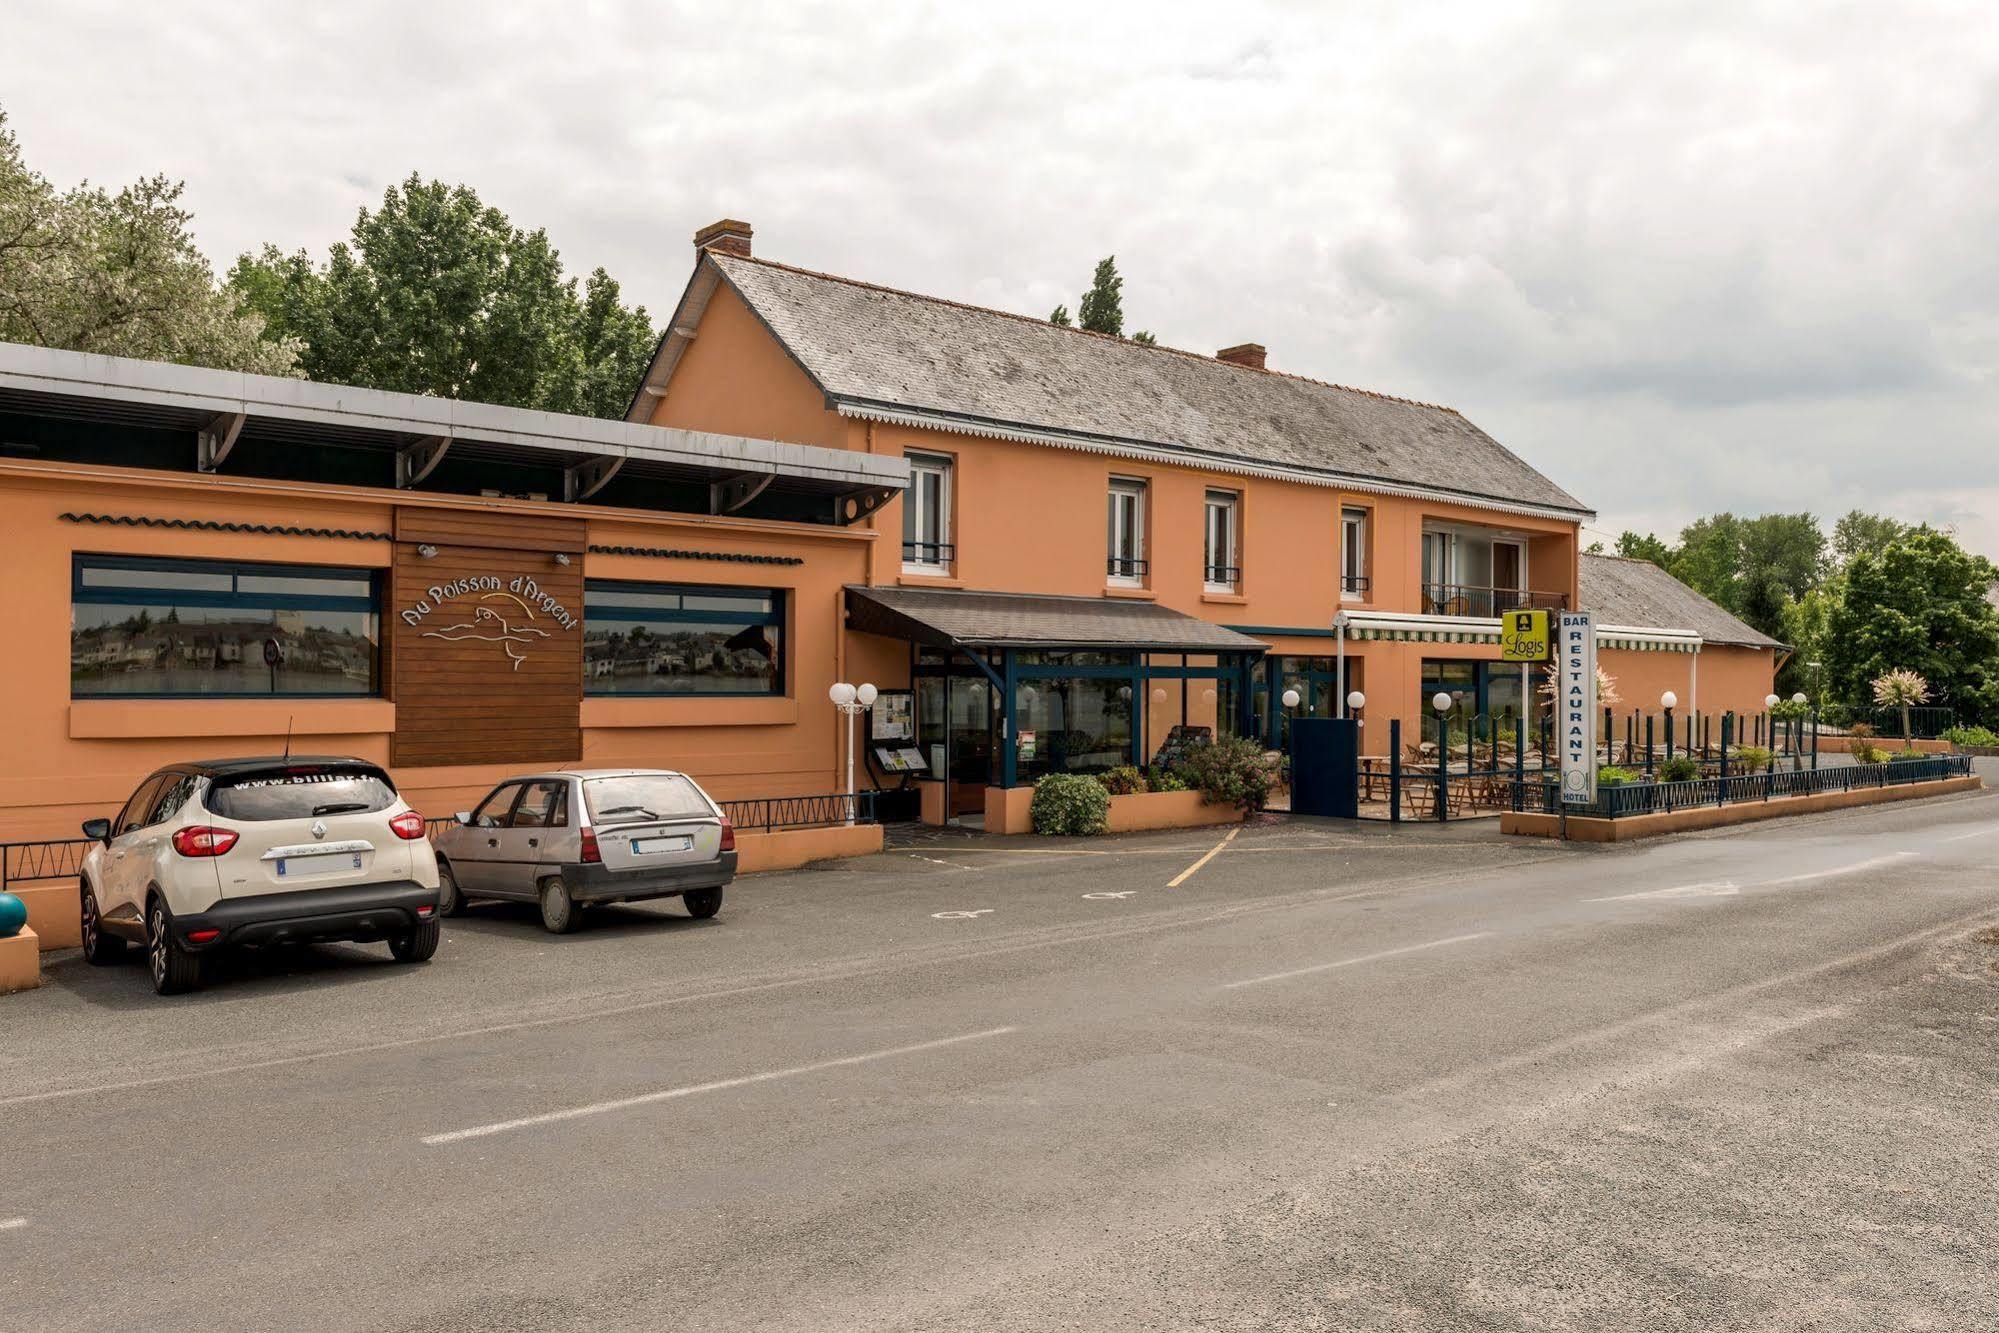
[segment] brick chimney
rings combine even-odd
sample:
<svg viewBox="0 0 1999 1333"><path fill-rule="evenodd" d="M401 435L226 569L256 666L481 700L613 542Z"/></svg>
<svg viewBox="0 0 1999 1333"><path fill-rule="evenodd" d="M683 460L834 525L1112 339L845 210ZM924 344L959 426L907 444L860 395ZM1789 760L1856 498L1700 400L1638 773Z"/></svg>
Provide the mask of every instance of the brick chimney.
<svg viewBox="0 0 1999 1333"><path fill-rule="evenodd" d="M1246 343L1223 349L1216 354L1217 359L1234 364L1257 369L1266 369L1266 351L1264 345L1253 343Z"/></svg>
<svg viewBox="0 0 1999 1333"><path fill-rule="evenodd" d="M752 254L752 227L748 222L732 219L722 219L700 229L694 236L694 246L698 252L709 251L749 258Z"/></svg>

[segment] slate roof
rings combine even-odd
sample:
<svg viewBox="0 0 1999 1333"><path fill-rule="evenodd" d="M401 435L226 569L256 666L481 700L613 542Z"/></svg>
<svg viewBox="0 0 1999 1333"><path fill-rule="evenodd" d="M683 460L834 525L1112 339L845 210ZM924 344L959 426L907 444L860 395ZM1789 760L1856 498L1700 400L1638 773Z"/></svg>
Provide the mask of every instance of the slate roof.
<svg viewBox="0 0 1999 1333"><path fill-rule="evenodd" d="M1235 364L1022 317L714 251L706 256L836 406L889 407L964 427L991 426L1178 451L1210 459L1318 473L1332 480L1390 483L1585 515L1587 507L1451 409Z"/></svg>
<svg viewBox="0 0 1999 1333"><path fill-rule="evenodd" d="M1628 627L1674 628L1694 631L1707 643L1783 649L1786 645L1760 632L1649 561L1586 552L1580 556L1580 608L1593 613L1600 624Z"/></svg>
<svg viewBox="0 0 1999 1333"><path fill-rule="evenodd" d="M1147 601L914 588L848 586L845 594L850 627L934 646L1075 647L1200 653L1265 651L1265 643L1206 621Z"/></svg>

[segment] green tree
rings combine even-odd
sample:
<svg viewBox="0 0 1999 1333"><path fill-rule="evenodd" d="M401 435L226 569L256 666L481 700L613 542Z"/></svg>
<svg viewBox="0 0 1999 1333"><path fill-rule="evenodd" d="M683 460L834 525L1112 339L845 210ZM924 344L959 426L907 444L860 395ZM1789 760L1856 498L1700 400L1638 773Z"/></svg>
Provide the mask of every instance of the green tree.
<svg viewBox="0 0 1999 1333"><path fill-rule="evenodd" d="M1861 551L1843 573L1841 597L1828 614L1823 654L1827 691L1837 703L1863 708L1871 701L1871 681L1893 670L1911 670L1923 675L1936 702L1955 708L1960 723L1985 725L1999 719L1999 610L1986 597L1999 572L1989 560L1966 551L1943 533L1920 527L1876 552Z"/></svg>
<svg viewBox="0 0 1999 1333"><path fill-rule="evenodd" d="M1156 336L1149 331L1141 330L1133 334L1131 340L1135 343L1145 346L1157 346Z"/></svg>
<svg viewBox="0 0 1999 1333"><path fill-rule="evenodd" d="M591 275L580 295L544 230L522 231L468 188L413 176L386 192L379 210L360 210L350 241L335 244L321 267L302 252L287 255L272 247L240 258L230 274L230 287L245 308L261 315L274 333L299 340L303 369L314 380L599 416L621 416L655 340L645 309L624 307L617 284L600 269Z"/></svg>
<svg viewBox="0 0 1999 1333"><path fill-rule="evenodd" d="M1863 552L1877 552L1913 530L1912 526L1890 517L1852 510L1836 521L1831 538L1832 557L1842 566Z"/></svg>
<svg viewBox="0 0 1999 1333"><path fill-rule="evenodd" d="M1674 561L1674 552L1667 544L1655 535L1650 534L1640 535L1628 530L1621 533L1616 543L1617 554L1629 558L1647 560L1670 572Z"/></svg>
<svg viewBox="0 0 1999 1333"><path fill-rule="evenodd" d="M1051 313L1049 317L1049 322L1055 325L1063 327L1070 327L1073 321L1069 310L1066 304L1058 304Z"/></svg>
<svg viewBox="0 0 1999 1333"><path fill-rule="evenodd" d="M160 175L143 179L114 193L83 183L62 192L28 166L0 111L0 340L82 351L277 375L297 375L297 346L283 338L268 338L261 318L239 311L235 302L218 289L211 266L196 247L189 230L191 216L179 203L183 186Z"/></svg>
<svg viewBox="0 0 1999 1333"><path fill-rule="evenodd" d="M1756 628L1777 638L1782 627L1785 608L1812 591L1824 577L1827 569L1825 538L1815 517L1807 513L1769 514L1741 521L1738 532L1740 546L1737 576L1738 604L1730 609Z"/></svg>
<svg viewBox="0 0 1999 1333"><path fill-rule="evenodd" d="M1123 280L1118 273L1114 255L1105 258L1097 264L1090 289L1083 295L1079 307L1080 326L1087 331L1122 336L1124 327L1121 294Z"/></svg>

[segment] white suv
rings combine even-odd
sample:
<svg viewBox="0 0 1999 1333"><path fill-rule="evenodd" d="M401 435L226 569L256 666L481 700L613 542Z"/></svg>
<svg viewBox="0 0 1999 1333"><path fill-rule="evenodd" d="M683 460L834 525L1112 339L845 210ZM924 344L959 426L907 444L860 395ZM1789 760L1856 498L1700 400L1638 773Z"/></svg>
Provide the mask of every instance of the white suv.
<svg viewBox="0 0 1999 1333"><path fill-rule="evenodd" d="M80 865L81 932L84 957L95 966L117 961L131 942L145 945L154 988L163 995L199 987L216 952L232 946L323 941L387 941L395 959L412 963L430 959L439 944L438 874L424 819L402 800L385 771L363 760L333 757L264 757L177 764L146 778L115 818L86 821L82 832L95 842Z"/></svg>

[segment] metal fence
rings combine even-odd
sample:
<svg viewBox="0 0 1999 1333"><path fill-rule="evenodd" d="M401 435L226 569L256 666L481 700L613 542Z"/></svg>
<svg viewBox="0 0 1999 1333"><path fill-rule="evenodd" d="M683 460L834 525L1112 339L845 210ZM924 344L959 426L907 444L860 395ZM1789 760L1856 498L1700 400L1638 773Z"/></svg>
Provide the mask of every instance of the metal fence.
<svg viewBox="0 0 1999 1333"><path fill-rule="evenodd" d="M747 831L768 831L878 822L874 791L861 791L851 795L842 793L818 795L764 798L718 802L737 829Z"/></svg>
<svg viewBox="0 0 1999 1333"><path fill-rule="evenodd" d="M1902 785L1966 776L1972 771L1969 755L1938 755L1882 763L1781 771L1776 769L1676 782L1633 782L1599 785L1594 803L1565 803L1560 800L1558 783L1544 778L1514 783L1512 810L1605 818L1674 812L1679 810Z"/></svg>
<svg viewBox="0 0 1999 1333"><path fill-rule="evenodd" d="M0 892L10 891L16 884L76 878L84 855L92 844L90 839L74 839L0 844Z"/></svg>
<svg viewBox="0 0 1999 1333"><path fill-rule="evenodd" d="M720 802L727 817L741 831L771 831L878 822L875 791L861 791L854 795L836 794L765 798ZM13 885L76 878L92 840L82 839L27 841L0 844L0 892L10 891ZM433 837L456 821L453 815L425 819L429 836Z"/></svg>

